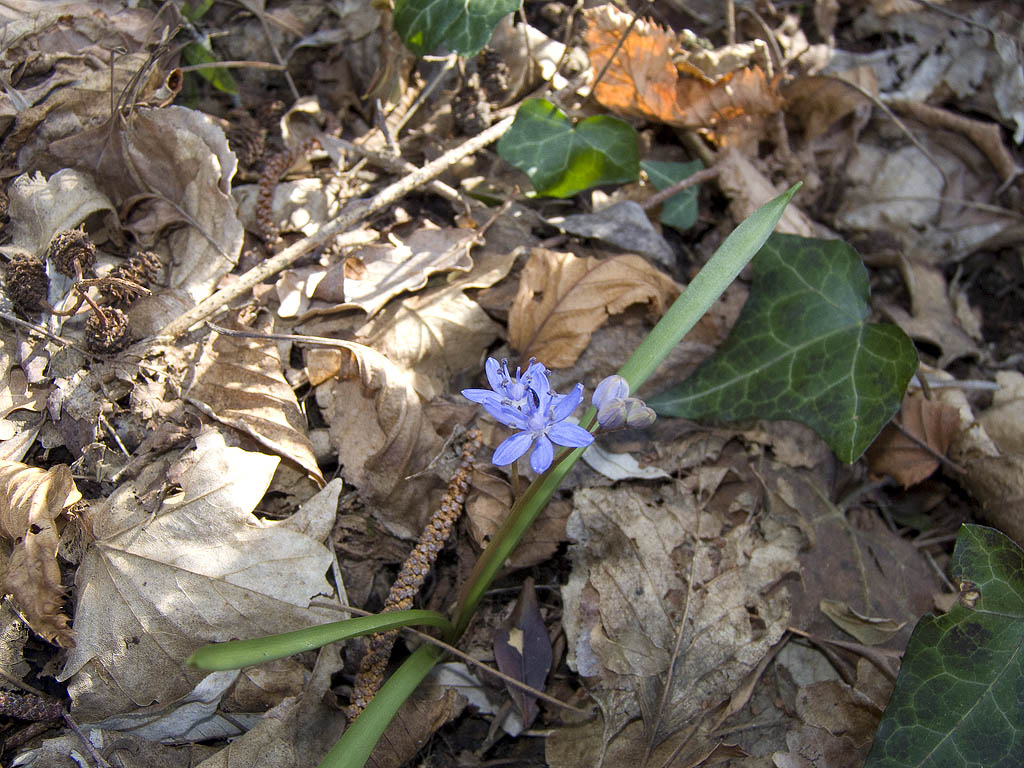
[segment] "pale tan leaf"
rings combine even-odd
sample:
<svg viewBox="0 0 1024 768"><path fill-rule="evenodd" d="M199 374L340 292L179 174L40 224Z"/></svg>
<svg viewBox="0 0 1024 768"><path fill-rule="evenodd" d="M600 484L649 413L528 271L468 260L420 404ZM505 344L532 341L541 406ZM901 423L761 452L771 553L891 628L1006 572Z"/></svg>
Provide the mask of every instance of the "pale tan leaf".
<svg viewBox="0 0 1024 768"><path fill-rule="evenodd" d="M639 256L624 254L607 259L583 258L538 248L533 250L521 274L519 288L509 316L509 343L525 357L535 357L551 368L570 367L586 347L594 330L604 324L611 315L620 313L633 304L648 303L653 317L659 317L680 292L678 285Z"/></svg>
<svg viewBox="0 0 1024 768"><path fill-rule="evenodd" d="M900 622L884 617L873 617L865 616L851 607L846 602L827 599L822 599L819 604L820 610L839 627L865 645L876 645L887 642L906 625L906 621Z"/></svg>
<svg viewBox="0 0 1024 768"><path fill-rule="evenodd" d="M68 681L75 709L83 718L96 719L155 703L166 704L191 690L206 673L183 666L184 659L203 643L287 631L338 618L335 612L308 606L313 598L334 591L323 577L331 562L331 553L318 541L283 524L259 520L250 512L264 495L280 459L227 446L221 433L211 428L196 438L196 449L172 467L168 459L151 463L132 481L118 488L104 503L91 509L87 522L95 540L86 553L76 575L77 596L75 619L77 645L68 657L59 679ZM181 491L163 498L164 484L169 476L179 477Z"/></svg>
<svg viewBox="0 0 1024 768"><path fill-rule="evenodd" d="M311 294L315 302L326 302L330 305L326 310L314 303L312 314L349 308L360 308L372 317L393 297L405 291L414 291L424 287L430 274L442 271L469 271L474 263L468 252L476 236L473 231L454 228L437 229L426 228L415 231L403 241L396 240L390 244L365 246L351 253L343 263L331 266Z"/></svg>
<svg viewBox="0 0 1024 768"><path fill-rule="evenodd" d="M513 260L508 258L489 258L475 265L471 272L448 285L412 296L404 300L396 307L390 307L357 331L357 340L384 354L390 361L411 370L415 389L426 400L430 400L445 391L453 376L480 365L481 350L487 349L502 330L476 302L465 295L467 287L488 287L506 274Z"/></svg>
<svg viewBox="0 0 1024 768"><path fill-rule="evenodd" d="M65 508L81 499L69 469L66 465L58 465L47 471L17 462L0 461L0 532L14 544L3 581L3 590L12 593L35 631L48 640L66 647L74 645L72 633L62 612L63 593L60 570L56 561L58 542L57 519Z"/></svg>
<svg viewBox="0 0 1024 768"><path fill-rule="evenodd" d="M720 153L715 164L719 171L718 183L723 192L731 198L730 212L736 221L743 221L767 201L775 197L780 193L772 182L742 153L733 148ZM813 237L817 232L815 225L797 206L790 204L785 210L776 228L778 232L800 235L804 237Z"/></svg>
<svg viewBox="0 0 1024 768"><path fill-rule="evenodd" d="M283 375L279 351L275 341L235 337L213 333L208 340L195 373L194 382L185 395L186 400L214 419L250 435L270 451L299 466L322 487L324 482L309 439L307 423L293 391ZM235 329L243 328L236 323Z"/></svg>

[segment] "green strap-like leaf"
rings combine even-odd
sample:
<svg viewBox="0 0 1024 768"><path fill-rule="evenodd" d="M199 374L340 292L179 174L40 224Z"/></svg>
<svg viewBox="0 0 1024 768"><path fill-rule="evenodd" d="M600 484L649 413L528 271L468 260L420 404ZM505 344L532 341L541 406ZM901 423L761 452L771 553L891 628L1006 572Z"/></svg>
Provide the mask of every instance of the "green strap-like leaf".
<svg viewBox="0 0 1024 768"><path fill-rule="evenodd" d="M774 234L753 260L754 275L749 298L731 334L711 358L682 384L647 400L660 415L726 421L763 418L798 420L815 429L843 461L855 462L899 408L909 380L919 363L911 340L897 326L866 323L869 289L866 271L858 255L847 243Z"/></svg>
<svg viewBox="0 0 1024 768"><path fill-rule="evenodd" d="M906 650L898 678L867 761L867 768L923 767L1018 768L1024 760L1024 552L1009 538L993 529L975 525L963 525L954 552L952 575L961 588L961 599L945 616L925 616L917 623Z"/></svg>
<svg viewBox="0 0 1024 768"><path fill-rule="evenodd" d="M475 55L487 44L495 27L502 18L518 9L521 0L395 0L393 19L394 27L408 48L418 56L429 54L443 44L450 50L465 56Z"/></svg>
<svg viewBox="0 0 1024 768"><path fill-rule="evenodd" d="M538 194L555 197L567 197L594 186L635 181L639 174L639 160L636 132L629 124L617 118L602 116L587 118L574 127L565 114L545 99L529 99L519 106L514 123L498 144L498 153L505 160L526 173Z"/></svg>
<svg viewBox="0 0 1024 768"><path fill-rule="evenodd" d="M258 638L205 645L196 651L186 662L191 666L208 670L234 669L289 656L304 651L315 649L337 641L409 626L434 626L450 632L451 624L445 616L435 611L413 609L355 618L319 625L296 631Z"/></svg>

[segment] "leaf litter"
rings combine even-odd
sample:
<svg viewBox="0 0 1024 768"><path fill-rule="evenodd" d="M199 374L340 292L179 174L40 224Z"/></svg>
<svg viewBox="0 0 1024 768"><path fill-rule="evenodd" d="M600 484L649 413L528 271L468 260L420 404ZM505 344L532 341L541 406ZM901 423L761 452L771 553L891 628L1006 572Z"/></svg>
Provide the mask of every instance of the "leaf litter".
<svg viewBox="0 0 1024 768"><path fill-rule="evenodd" d="M595 764L837 766L864 763L914 622L950 598L942 577L956 524L975 515L1024 543L1014 502L1024 497L1019 334L1001 313L1023 284L1009 254L1021 218L1020 10L1007 2L945 14L941 4L866 2L840 17L819 2L813 23L773 7L758 17L738 8L734 27L665 8L638 20L608 4L576 14L571 3L532 4L498 24L489 51L464 59L485 127L547 82L577 154L607 139L584 121L617 114L643 130L639 161L616 171L620 192L583 191L570 201L524 197L525 176L478 150L421 191L414 185L366 218L357 211L388 183L465 142L466 117L452 114L465 82L404 51L387 15L363 1L312 9L288 1L247 4L247 14L217 2L189 24L209 35L220 61L287 61L289 70L234 68L235 102L180 67L178 3L156 12L115 2L51 6L24 1L22 17L5 15L5 97L0 103L7 218L0 254L44 256L53 235L81 227L97 248L95 279L104 279L142 250L158 254L160 276L128 310L129 344L113 357L89 348L87 303L71 317L2 315L0 565L13 621L66 650L23 636L0 659L16 680L45 679L96 743L128 745L146 765L312 765L344 728L335 707L359 663L359 643L235 673L205 676L182 663L203 642L284 631L340 618L345 600L373 610L452 472L447 441L474 417L452 394L477 382L486 356L539 357L560 381L596 382L617 368L734 224L796 179L806 183L779 231L855 241L870 270L872 316L897 322L932 368L918 371L898 420L909 436L886 431L862 463L840 466L818 437L789 421L708 426L664 418L650 434L621 433L590 451L509 562L502 595L482 610L466 641L475 656L540 684L516 632L556 638L547 692L590 708L589 716L554 708L472 673L482 713L516 702L549 738L487 739L488 756L568 766ZM426 740L452 756L481 746L458 685L425 690L396 721L376 765L406 765ZM422 600L444 610L512 504L512 483L487 465L473 472L466 518ZM685 378L726 339L747 293L742 279L682 343L649 386L652 392ZM69 765L83 745L70 733L18 747L17 765ZM642 205L669 182L657 172L700 162L711 175L672 207ZM325 148L267 182L274 155L319 134ZM528 568L539 604L507 617ZM75 299L74 281L49 271L49 303ZM268 237L258 202L268 184L276 243ZM248 286L203 314L195 310L234 285ZM474 17L457 45L475 48L481 20ZM493 449L507 434L485 421L485 441ZM551 178L548 191L575 191L572 179ZM344 242L323 234L350 220ZM217 334L206 321L250 336Z"/></svg>

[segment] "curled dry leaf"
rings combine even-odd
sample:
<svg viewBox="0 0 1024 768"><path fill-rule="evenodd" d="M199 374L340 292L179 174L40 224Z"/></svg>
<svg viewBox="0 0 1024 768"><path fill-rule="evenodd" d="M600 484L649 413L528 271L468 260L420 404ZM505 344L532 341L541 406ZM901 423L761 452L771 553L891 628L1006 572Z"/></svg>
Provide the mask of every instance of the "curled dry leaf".
<svg viewBox="0 0 1024 768"><path fill-rule="evenodd" d="M213 333L207 343L196 370L194 382L185 395L186 400L214 419L248 434L273 453L298 465L322 487L324 483L308 434L308 425L292 388L284 378L277 344L272 340L229 336Z"/></svg>
<svg viewBox="0 0 1024 768"><path fill-rule="evenodd" d="M653 267L640 256L625 254L606 259L586 258L534 248L521 274L519 287L509 317L509 343L525 357L536 357L550 367L561 368L572 366L586 347L594 330L603 325L610 315L620 313L633 304L648 303L653 316L659 317L679 293L680 288L673 280Z"/></svg>
<svg viewBox="0 0 1024 768"><path fill-rule="evenodd" d="M782 103L775 85L758 66L742 68L711 79L693 65L677 58L678 48L676 36L655 24L640 19L619 47L620 43L633 21L633 14L621 12L610 3L583 12L588 25L585 38L595 76L603 70L611 57L616 56L594 91L594 95L602 105L622 115L652 120L690 129L712 129L711 138L723 146L736 144L748 125L761 117L776 112Z"/></svg>
<svg viewBox="0 0 1024 768"><path fill-rule="evenodd" d="M361 344L338 341L341 350L313 350L307 359L321 382L316 389L317 402L330 426L329 434L332 445L337 451L344 479L359 488L365 498L375 505L377 518L397 535L415 539L426 511L427 477L405 480L421 471L440 448L442 442L425 417L421 400L414 387L411 372L395 364L379 352ZM338 378L324 379L332 372Z"/></svg>
<svg viewBox="0 0 1024 768"><path fill-rule="evenodd" d="M871 471L877 475L889 475L907 488L928 478L939 466L939 457L944 457L961 424L957 408L944 402L928 400L919 391L904 398L899 417L904 430L914 437L916 441L892 424L886 427L868 450L866 456Z"/></svg>
<svg viewBox="0 0 1024 768"><path fill-rule="evenodd" d="M67 465L58 465L47 471L17 462L0 461L0 532L14 543L3 580L3 591L12 593L35 631L48 640L66 647L74 645L72 633L62 612L63 592L60 571L56 560L58 544L57 519L65 508L82 499Z"/></svg>

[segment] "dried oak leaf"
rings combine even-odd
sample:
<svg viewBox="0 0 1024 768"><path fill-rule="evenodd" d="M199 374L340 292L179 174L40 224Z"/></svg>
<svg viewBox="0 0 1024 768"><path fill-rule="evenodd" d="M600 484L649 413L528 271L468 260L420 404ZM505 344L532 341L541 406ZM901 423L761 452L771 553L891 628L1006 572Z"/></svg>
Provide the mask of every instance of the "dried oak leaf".
<svg viewBox="0 0 1024 768"><path fill-rule="evenodd" d="M248 434L271 452L298 465L321 487L325 482L318 466L308 434L306 419L290 386L283 376L279 349L274 341L213 334L197 367L193 383L184 398L215 420Z"/></svg>
<svg viewBox="0 0 1024 768"><path fill-rule="evenodd" d="M722 146L736 144L731 135L734 130L746 127L760 116L775 113L781 104L775 81L769 81L763 70L756 66L743 68L712 79L695 66L677 58L676 36L657 25L640 19L619 48L620 42L633 22L633 16L608 4L584 11L587 27L585 38L595 76L603 70L611 57L615 57L594 90L594 96L605 107L623 115L659 121L671 125L693 129L714 129L710 137Z"/></svg>
<svg viewBox="0 0 1024 768"><path fill-rule="evenodd" d="M648 303L653 316L659 317L680 292L679 286L669 277L653 267L641 257L626 253L608 259L586 258L534 248L521 274L519 288L509 315L509 343L525 357L536 357L550 367L563 368L573 365L588 343L593 332L605 323L609 316L620 313L633 304Z"/></svg>
<svg viewBox="0 0 1024 768"><path fill-rule="evenodd" d="M58 544L56 520L65 508L81 499L70 470L66 465L58 465L47 471L17 462L0 461L0 532L14 543L2 584L3 591L12 593L28 619L32 629L48 640L65 647L73 646L74 642L67 617L62 614L63 591L60 572L56 559Z"/></svg>
<svg viewBox="0 0 1024 768"><path fill-rule="evenodd" d="M868 450L866 457L871 471L877 475L889 475L907 488L928 478L939 466L939 457L944 456L960 427L960 418L956 407L943 402L928 400L919 392L905 397L900 412L900 420L905 430L928 448L923 447L892 424L886 427Z"/></svg>

